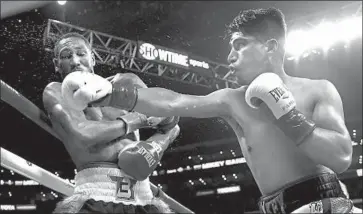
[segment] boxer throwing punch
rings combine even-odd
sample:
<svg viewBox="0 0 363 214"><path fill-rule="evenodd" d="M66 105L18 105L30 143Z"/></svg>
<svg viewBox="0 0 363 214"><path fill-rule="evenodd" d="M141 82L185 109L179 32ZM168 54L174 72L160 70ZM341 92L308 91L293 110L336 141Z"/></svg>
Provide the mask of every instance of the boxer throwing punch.
<svg viewBox="0 0 363 214"><path fill-rule="evenodd" d="M221 89L205 96L196 96L180 94L163 88L135 88L131 83L120 88L107 89L108 95L96 101L91 102L91 106L110 106L156 116L175 116L202 118L215 117L222 117L230 124L237 136L242 152L262 194L259 204L261 211L267 213L316 212L348 213L357 211L346 197L342 191L336 174L344 172L350 165L352 154L352 146L350 137L344 121L343 107L340 95L334 85L326 80L315 80L290 76L284 72L285 41L286 27L284 16L280 10L273 8L241 11L228 26L231 50L228 56L230 67L234 72L239 82L243 86L237 89ZM118 102L127 97L129 102ZM319 206L322 210L313 210Z"/></svg>
<svg viewBox="0 0 363 214"><path fill-rule="evenodd" d="M43 93L43 102L50 119L52 127L59 136L78 170L75 180L76 184L74 194L59 203L54 213L171 213L170 209L162 200L153 196L148 177L156 167L167 147L179 135L178 117L161 118L149 117L135 112L131 113L123 110L110 107L94 107L90 108L80 105L81 94L85 91L76 91L80 86L91 87L94 91L100 83L104 88L107 85L102 82L97 82L99 77L110 85L121 86L129 74L118 74L114 78L110 78L110 82L94 74L93 68L95 61L90 45L84 37L78 34L70 33L61 37L56 44L54 51L55 56L54 61L55 69L62 82L53 82L47 85ZM138 130L141 128L154 128L159 131L146 141L139 141ZM82 73L83 79L75 78L71 81L67 81L67 76ZM147 87L141 80L133 85L138 88Z"/></svg>

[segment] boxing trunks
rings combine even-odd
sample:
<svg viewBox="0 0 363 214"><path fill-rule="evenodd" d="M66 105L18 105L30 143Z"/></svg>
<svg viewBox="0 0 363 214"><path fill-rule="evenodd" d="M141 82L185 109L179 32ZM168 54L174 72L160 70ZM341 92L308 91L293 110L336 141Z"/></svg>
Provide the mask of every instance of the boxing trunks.
<svg viewBox="0 0 363 214"><path fill-rule="evenodd" d="M264 213L351 213L353 208L353 204L351 200L349 200L343 192L336 174L326 173L303 179L296 182L270 195L261 197L258 206L259 204L260 211Z"/></svg>
<svg viewBox="0 0 363 214"><path fill-rule="evenodd" d="M134 213L138 214L149 213L171 213L171 211L166 203L159 198L153 196L148 178L142 181L137 181L130 178L121 171L116 164L108 163L102 163L99 162L86 165L79 171L75 177L75 187L73 195L58 203L54 212L55 213Z"/></svg>

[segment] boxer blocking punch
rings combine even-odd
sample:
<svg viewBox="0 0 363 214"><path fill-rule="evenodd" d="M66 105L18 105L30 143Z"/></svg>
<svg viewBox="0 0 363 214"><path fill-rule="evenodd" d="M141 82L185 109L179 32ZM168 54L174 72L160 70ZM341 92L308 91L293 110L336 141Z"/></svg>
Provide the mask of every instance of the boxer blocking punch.
<svg viewBox="0 0 363 214"><path fill-rule="evenodd" d="M82 110L86 109L89 103L102 98L113 91L113 93L117 93L123 97L117 96L117 101L115 106L121 107L121 105L130 105L128 101L130 96L128 91L125 91L129 88L128 83L132 85L131 81L120 78L111 82L93 73L76 71L67 75L62 84L62 95L69 107L78 110ZM133 178L140 181L145 179L153 172L160 160L164 151L166 150L170 142L141 141L136 144L121 151L118 156L119 160L118 162L121 169ZM151 127L145 115L142 115L138 113L130 113L116 118L125 122L126 130L126 134L134 131L140 128ZM175 127L179 121L179 117L170 117L161 120L157 127L161 132L166 133ZM120 92L116 92L121 88ZM134 89L136 92L136 87Z"/></svg>
<svg viewBox="0 0 363 214"><path fill-rule="evenodd" d="M336 213L358 212L352 203L345 195L340 186L337 174L344 172L350 166L352 154L352 148L350 136L344 121L344 114L342 102L339 94L334 85L326 80L315 80L290 76L285 73L284 66L286 31L284 16L280 10L273 8L241 11L230 24L227 29L230 37L230 51L228 58L231 69L242 86L236 89L225 88L203 96L196 96L177 93L163 88L136 88L130 84L114 88L106 96L91 102L89 106L108 106L160 117L176 116L201 118L220 117L227 121L236 134L240 147L259 189L263 195L258 203L261 212L267 213L318 212L312 208L314 204L321 204L319 212ZM118 99L126 97L129 101L119 104Z"/></svg>
<svg viewBox="0 0 363 214"><path fill-rule="evenodd" d="M170 209L161 198L153 196L148 177L162 156L163 151L172 143L179 134L178 117L163 118L149 117L135 112L131 112L109 107L90 107L84 106L84 100L97 98L98 94L107 94L106 90L112 84L116 85L127 79L128 74L119 74L107 81L99 82L100 78L96 79L93 70L95 62L89 43L82 35L71 33L61 37L56 44L54 51L55 56L54 61L55 69L60 78L61 82L53 82L47 85L43 92L43 104L51 122L52 128L58 135L78 170L75 180L76 184L74 194L58 203L54 213L61 213L169 213ZM152 128L158 131L146 141L140 141L138 132L138 128ZM80 82L76 78L70 81L64 79L70 74L77 75L76 71L84 75L86 81ZM97 94L89 94L90 89L86 87L79 90L81 85L92 88L96 87ZM132 163L135 168L122 170L120 166ZM139 80L135 85L139 88L148 87ZM134 151L143 146L144 153L140 154ZM134 171L135 169L144 170L143 172ZM158 149L156 154L154 148Z"/></svg>

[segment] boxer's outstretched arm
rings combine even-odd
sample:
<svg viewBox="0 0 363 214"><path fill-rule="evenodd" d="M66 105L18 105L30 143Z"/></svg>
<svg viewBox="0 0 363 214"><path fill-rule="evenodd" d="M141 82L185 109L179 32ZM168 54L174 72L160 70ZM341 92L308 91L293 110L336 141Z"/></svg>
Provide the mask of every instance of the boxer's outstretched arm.
<svg viewBox="0 0 363 214"><path fill-rule="evenodd" d="M53 124L54 123L60 125L63 130L69 135L69 137L84 143L88 148L97 144L104 144L109 142L126 134L126 126L123 120L109 121L95 121L83 120L72 118L68 112L62 107L60 98L57 94L53 88L48 85L45 89L43 93L43 104Z"/></svg>
<svg viewBox="0 0 363 214"><path fill-rule="evenodd" d="M229 115L229 104L228 100L230 97L230 93L232 89L221 89L204 96L188 95L175 92L174 91L162 88L155 87L153 88L142 88L138 89L138 96L136 104L133 110L147 115L163 117L177 116L186 117L202 118L217 117L225 115Z"/></svg>
<svg viewBox="0 0 363 214"><path fill-rule="evenodd" d="M325 165L337 173L341 173L348 169L351 163L352 153L352 145L350 136L345 124L344 118L343 105L339 94L334 85L327 81L323 82L325 83L320 84L323 90L319 91L319 97L316 105L314 109L312 119L315 123L317 128L303 142L299 147L299 148L303 150L306 155L318 164Z"/></svg>

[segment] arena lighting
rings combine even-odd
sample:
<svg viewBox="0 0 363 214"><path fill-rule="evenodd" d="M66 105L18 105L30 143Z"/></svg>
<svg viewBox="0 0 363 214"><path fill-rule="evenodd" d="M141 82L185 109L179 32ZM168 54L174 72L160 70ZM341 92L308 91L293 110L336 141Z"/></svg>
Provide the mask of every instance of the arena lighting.
<svg viewBox="0 0 363 214"><path fill-rule="evenodd" d="M246 163L246 161L244 157L239 158L231 159L226 160L210 162L205 163L201 164L193 165L192 167L188 166L184 167L186 168L180 167L179 167L175 169L166 169L166 174L169 174L180 173L184 171L190 171L191 169L195 170L199 170L213 168L221 167L226 166L239 164ZM151 176L155 176L163 174L164 173L161 173L162 170L158 171L160 172L154 171Z"/></svg>
<svg viewBox="0 0 363 214"><path fill-rule="evenodd" d="M17 205L13 205L1 204L0 206L0 210L6 211L23 210L36 210L36 205L31 204Z"/></svg>
<svg viewBox="0 0 363 214"><path fill-rule="evenodd" d="M65 5L67 1L57 1L59 5Z"/></svg>
<svg viewBox="0 0 363 214"><path fill-rule="evenodd" d="M360 177L362 176L362 169L357 169L356 172L357 172L357 176Z"/></svg>
<svg viewBox="0 0 363 214"><path fill-rule="evenodd" d="M239 158L217 161L204 163L202 164L193 165L192 167L188 166L184 168L183 167L179 167L175 169L168 169L166 170L166 174L180 173L184 171L188 171L192 168L194 170L199 170L213 168L221 167L226 166L239 164L246 163L246 161L244 157ZM151 175L155 176L158 174L161 174L159 170L159 173L156 172Z"/></svg>
<svg viewBox="0 0 363 214"><path fill-rule="evenodd" d="M37 182L32 180L14 180L16 181L8 180L7 182L2 180L0 181L0 185L5 185L12 186L10 185L21 186L32 186L41 185Z"/></svg>
<svg viewBox="0 0 363 214"><path fill-rule="evenodd" d="M326 51L335 43L339 42L343 42L347 43L354 39L362 36L362 16L353 16L355 17L350 17L337 22L328 22L326 21L322 22L312 29L308 30L298 30L292 31L287 35L285 48L287 53L296 57L301 55L305 52L314 49L318 49L320 48Z"/></svg>
<svg viewBox="0 0 363 214"><path fill-rule="evenodd" d="M15 205L0 205L0 210L8 211L15 210Z"/></svg>
<svg viewBox="0 0 363 214"><path fill-rule="evenodd" d="M26 205L16 205L16 210L36 210L36 205L30 204Z"/></svg>
<svg viewBox="0 0 363 214"><path fill-rule="evenodd" d="M240 187L241 186L229 186L231 187L227 187L219 188L217 190L217 194L225 194L229 193L238 192L241 190Z"/></svg>
<svg viewBox="0 0 363 214"><path fill-rule="evenodd" d="M196 193L196 196L201 196L212 195L216 192L213 190L205 190L201 191L197 191Z"/></svg>
<svg viewBox="0 0 363 214"><path fill-rule="evenodd" d="M353 140L352 142L352 146L362 145L362 138L359 145L358 142L357 142Z"/></svg>

